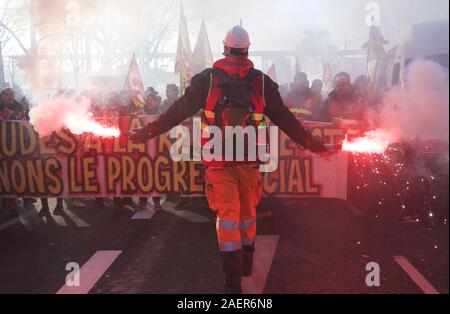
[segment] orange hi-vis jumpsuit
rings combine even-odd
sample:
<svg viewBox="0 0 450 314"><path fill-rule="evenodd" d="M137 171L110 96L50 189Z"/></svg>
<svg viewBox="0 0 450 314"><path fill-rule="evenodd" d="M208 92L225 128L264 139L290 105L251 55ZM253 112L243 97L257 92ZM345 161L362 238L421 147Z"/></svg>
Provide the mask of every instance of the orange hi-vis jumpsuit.
<svg viewBox="0 0 450 314"><path fill-rule="evenodd" d="M136 131L132 137L136 141L145 141L166 132L200 111L203 132L208 130L209 126L216 126L215 107L222 96L220 86L220 73L225 72L227 76L235 77L237 75L248 82L251 88L250 98L251 104L255 107L247 122L249 126L253 126L257 130L261 129L267 133L265 115L293 140L309 150L318 152L326 150L323 143L315 139L309 131L304 129L302 125L283 103L277 84L266 75L254 69L253 63L244 56L229 56L214 63L213 69L207 69L193 77L189 86L182 97L174 103L156 120ZM225 287L231 291L240 291L241 277L250 275L256 234L256 207L262 195L262 183L260 178L259 163L251 158L247 158L243 161L204 161L206 168L206 194L210 207L217 213L217 235L225 278ZM265 140L258 137L256 145L266 145ZM202 143L203 150L208 147L208 142Z"/></svg>
<svg viewBox="0 0 450 314"><path fill-rule="evenodd" d="M260 176L259 166L250 164L239 164L225 167L208 168L206 172L206 194L210 207L216 212L217 216L216 229L220 251L227 252L240 250L246 246L253 246L255 241L256 231L256 207L260 200L263 188Z"/></svg>
<svg viewBox="0 0 450 314"><path fill-rule="evenodd" d="M225 252L237 251L243 249L253 251L256 232L256 209L262 194L262 186L260 178L259 164L255 162L214 161L206 163L206 195L210 206L217 214L216 228L220 251ZM264 111L265 104L263 92L264 86L264 75L260 72L253 69L253 64L247 59L240 59L234 60L225 58L215 63L213 68L221 70L222 75L235 75L244 78L248 78L251 89L251 101L255 108L251 115L251 125L259 132L267 132ZM219 87L220 79L219 74L211 74L211 83L205 106L202 111L202 130L207 133L207 126L215 124L215 108L222 94ZM202 146L207 147L207 137L202 137ZM259 138L256 145L266 145L265 141ZM225 141L233 139L222 139Z"/></svg>

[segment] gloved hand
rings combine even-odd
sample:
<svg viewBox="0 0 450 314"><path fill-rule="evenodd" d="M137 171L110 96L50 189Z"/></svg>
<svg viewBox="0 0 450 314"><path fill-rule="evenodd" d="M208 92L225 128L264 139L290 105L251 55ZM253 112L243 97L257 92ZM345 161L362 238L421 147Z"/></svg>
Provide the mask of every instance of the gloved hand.
<svg viewBox="0 0 450 314"><path fill-rule="evenodd" d="M145 143L152 138L151 134L149 130L148 125L140 128L137 128L130 130L127 132L128 138L137 143Z"/></svg>
<svg viewBox="0 0 450 314"><path fill-rule="evenodd" d="M314 153L323 153L328 152L328 150L325 145L322 141L316 138L309 132L308 131L307 140L306 138L305 148L309 150Z"/></svg>
<svg viewBox="0 0 450 314"><path fill-rule="evenodd" d="M310 143L308 148L311 152L316 153L324 153L328 151L328 150L325 145L322 141L317 139L313 139Z"/></svg>

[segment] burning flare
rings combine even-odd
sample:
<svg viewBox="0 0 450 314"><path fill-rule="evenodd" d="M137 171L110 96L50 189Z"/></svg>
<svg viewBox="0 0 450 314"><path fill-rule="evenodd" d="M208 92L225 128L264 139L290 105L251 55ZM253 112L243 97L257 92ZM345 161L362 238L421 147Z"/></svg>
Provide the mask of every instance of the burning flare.
<svg viewBox="0 0 450 314"><path fill-rule="evenodd" d="M357 153L382 154L383 154L388 147L389 143L388 137L383 132L377 131L369 131L371 132L366 132L364 136L351 141L349 141L347 135L346 136L344 141L342 145L342 150L345 151Z"/></svg>
<svg viewBox="0 0 450 314"><path fill-rule="evenodd" d="M91 133L97 136L108 137L118 137L120 133L119 129L115 127L107 127L100 124L94 120L90 111L90 100L84 98L78 99L72 98L58 97L44 102L37 106L33 107L30 111L30 122L41 137L49 136L54 132L64 128L69 129L73 134L80 135L84 133Z"/></svg>
<svg viewBox="0 0 450 314"><path fill-rule="evenodd" d="M78 117L75 115L69 115L66 120L65 123L67 127L73 134L80 135L83 133L91 133L98 136L105 137L117 137L121 134L118 128L112 127L107 127L103 126L92 119L92 115L89 114L83 117Z"/></svg>

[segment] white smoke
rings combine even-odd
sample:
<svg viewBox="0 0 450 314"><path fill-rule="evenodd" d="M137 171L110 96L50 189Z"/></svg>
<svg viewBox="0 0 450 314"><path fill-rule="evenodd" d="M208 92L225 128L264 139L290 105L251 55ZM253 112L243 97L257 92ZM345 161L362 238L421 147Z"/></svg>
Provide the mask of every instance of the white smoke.
<svg viewBox="0 0 450 314"><path fill-rule="evenodd" d="M382 104L382 107L378 117L379 128L390 134L391 140L404 140L427 139L443 140L448 142L449 138L449 94L448 73L438 64L432 61L422 60L415 60L409 65L406 76L406 86L393 88L385 93Z"/></svg>
<svg viewBox="0 0 450 314"><path fill-rule="evenodd" d="M40 137L48 136L64 128L68 129L74 134L79 135L86 132L95 134L101 136L118 136L120 133L117 128L108 128L99 124L94 120L90 111L91 104L90 100L86 98L64 97L58 97L53 99L47 100L32 108L29 113L30 121L36 132L38 132Z"/></svg>

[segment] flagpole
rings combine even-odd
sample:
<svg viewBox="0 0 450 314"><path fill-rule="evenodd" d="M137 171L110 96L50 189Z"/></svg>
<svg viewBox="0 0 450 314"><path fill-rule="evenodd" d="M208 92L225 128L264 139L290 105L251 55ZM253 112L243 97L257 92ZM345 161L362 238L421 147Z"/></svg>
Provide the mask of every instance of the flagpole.
<svg viewBox="0 0 450 314"><path fill-rule="evenodd" d="M366 65L366 75L368 78L368 64L369 60L370 46L369 48L370 43L369 42L367 50Z"/></svg>
<svg viewBox="0 0 450 314"><path fill-rule="evenodd" d="M184 13L183 7L180 1L180 21L178 43L177 48L177 52L175 64L175 73L179 73L180 77L180 89L183 94L186 88L191 77L192 72L191 67L191 61L192 53L187 26L187 22Z"/></svg>

